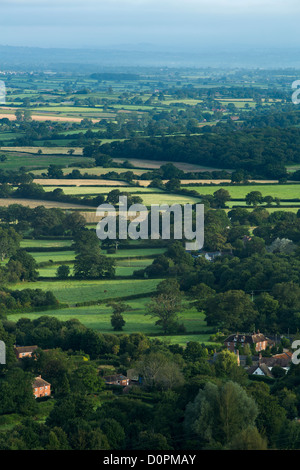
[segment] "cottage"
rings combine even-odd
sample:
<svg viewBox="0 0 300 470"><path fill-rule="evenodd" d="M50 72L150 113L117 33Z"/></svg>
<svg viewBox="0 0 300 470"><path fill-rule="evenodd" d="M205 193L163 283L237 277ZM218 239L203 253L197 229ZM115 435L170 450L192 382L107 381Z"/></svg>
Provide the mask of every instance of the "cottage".
<svg viewBox="0 0 300 470"><path fill-rule="evenodd" d="M33 354L36 349L38 349L38 346L34 345L35 346L14 347L14 351L18 360L20 360L26 357L32 357Z"/></svg>
<svg viewBox="0 0 300 470"><path fill-rule="evenodd" d="M36 377L33 383L33 390L35 398L46 397L51 395L51 384L42 379L40 374L40 376Z"/></svg>
<svg viewBox="0 0 300 470"><path fill-rule="evenodd" d="M116 374L118 375L104 376L103 378L105 382L106 385L111 385L128 386L130 382L130 379L125 376L121 374Z"/></svg>
<svg viewBox="0 0 300 470"><path fill-rule="evenodd" d="M250 345L255 345L255 349L257 352L265 350L269 344L268 338L267 338L262 334L258 331L257 333L249 334L236 334L231 335L225 339L224 344L229 351L235 352L238 346L243 346L246 344Z"/></svg>

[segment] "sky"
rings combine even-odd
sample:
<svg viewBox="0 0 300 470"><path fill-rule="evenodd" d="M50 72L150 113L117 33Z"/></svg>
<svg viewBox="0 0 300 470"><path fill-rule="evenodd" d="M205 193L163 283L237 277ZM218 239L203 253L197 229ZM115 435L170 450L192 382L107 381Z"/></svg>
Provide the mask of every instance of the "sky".
<svg viewBox="0 0 300 470"><path fill-rule="evenodd" d="M146 44L162 50L185 49L204 49L208 46L222 48L254 47L265 48L296 48L300 42L300 33L299 22L300 0L0 0L0 45L47 47L100 48L115 47L136 47L140 44Z"/></svg>

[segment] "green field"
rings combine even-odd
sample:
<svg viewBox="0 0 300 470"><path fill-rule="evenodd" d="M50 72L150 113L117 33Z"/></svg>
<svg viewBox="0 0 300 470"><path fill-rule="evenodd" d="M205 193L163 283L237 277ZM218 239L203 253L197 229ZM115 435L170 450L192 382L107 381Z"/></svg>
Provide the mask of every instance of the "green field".
<svg viewBox="0 0 300 470"><path fill-rule="evenodd" d="M188 186L188 189L194 190L203 195L212 194L216 191L220 189L224 189L230 192L231 198L244 199L247 194L252 191L260 191L263 196L267 196L277 197L280 199L293 199L300 198L300 184L255 184L251 185L230 185L222 186L224 185L204 186Z"/></svg>
<svg viewBox="0 0 300 470"><path fill-rule="evenodd" d="M266 207L267 210L272 209L289 210L293 208L300 208L300 201L298 202L286 202L285 200L281 200L281 204L289 206L288 208L283 208L280 206L276 206L273 202L273 206L268 207L265 203L262 203L263 206ZM226 206L230 207L236 206L240 207L241 206L245 208L249 209L252 207L246 205L245 201L236 201L232 200L226 202Z"/></svg>
<svg viewBox="0 0 300 470"><path fill-rule="evenodd" d="M101 194L107 194L113 190L117 190L134 194L135 193L142 193L137 195L143 198L144 195L148 193L164 193L160 190L155 188L148 188L129 186L108 186L110 185L104 186L64 186L64 181L67 183L67 180L57 180L61 183L54 186L43 186L46 192L54 191L58 187L62 188L65 194L70 195L78 195Z"/></svg>
<svg viewBox="0 0 300 470"><path fill-rule="evenodd" d="M154 257L155 255L159 255L164 253L165 252L165 248L141 248L137 249L121 249L116 252L116 253L112 254L108 254L103 249L103 254L107 254L107 255L108 257L119 258L126 258L147 257Z"/></svg>
<svg viewBox="0 0 300 470"><path fill-rule="evenodd" d="M56 248L69 247L73 244L73 240L47 240L23 239L20 244L22 249L23 248L53 248L54 251Z"/></svg>
<svg viewBox="0 0 300 470"><path fill-rule="evenodd" d="M286 166L288 173L292 173L296 171L300 170L300 165L294 164L292 165L288 165Z"/></svg>
<svg viewBox="0 0 300 470"><path fill-rule="evenodd" d="M63 303L74 304L82 302L95 301L102 301L106 299L130 296L138 294L149 293L154 291L158 283L163 279L137 280L127 279L125 280L77 280L55 281L38 281L34 283L26 282L21 282L9 287L14 290L33 289L41 289L45 291L51 290L58 300Z"/></svg>
<svg viewBox="0 0 300 470"><path fill-rule="evenodd" d="M168 345L177 344L183 346L184 346L189 342L196 342L203 343L207 345L212 345L216 346L216 343L210 342L209 339L210 335L208 334L196 334L184 335L185 334L178 336L179 335L167 336L169 335L163 336L157 336L156 338L161 341L166 343Z"/></svg>
<svg viewBox="0 0 300 470"><path fill-rule="evenodd" d="M165 250L162 248L143 248L139 249L119 249L116 253L112 254L107 254L106 250L101 251L103 254L111 258L121 258L152 257L164 253ZM48 262L58 263L69 262L74 261L76 255L74 251L54 251L49 252L34 252L30 254L35 258L37 263L41 263Z"/></svg>
<svg viewBox="0 0 300 470"><path fill-rule="evenodd" d="M38 148L37 147L34 154L33 154L5 152L8 159L4 162L0 162L0 169L11 170L16 170L20 168L20 167L24 167L28 170L41 168L42 169L47 169L50 164L60 165L65 167L69 165L74 165L74 163L84 163L95 161L89 158L77 157L51 155L48 156L44 155L37 155ZM4 153L3 149L0 149L0 153Z"/></svg>
<svg viewBox="0 0 300 470"><path fill-rule="evenodd" d="M65 261L67 262L69 261L73 261L75 258L75 252L73 251L64 251L60 252L58 251L55 251L51 252L47 252L31 253L31 254L35 259L37 263L42 263L52 261L55 263L61 263Z"/></svg>
<svg viewBox="0 0 300 470"><path fill-rule="evenodd" d="M119 258L116 263L116 277L127 277L131 276L137 270L143 269L152 264L153 259L136 259L127 259L123 260ZM40 278L41 277L55 278L58 266L54 264L53 266L49 266L38 269ZM73 276L73 265L68 261L67 263L70 268L70 275Z"/></svg>
<svg viewBox="0 0 300 470"><path fill-rule="evenodd" d="M85 325L103 333L113 333L110 320L112 309L104 304L96 306L67 308L62 310L50 310L45 312L20 314L15 314L9 315L9 320L16 321L20 318L26 317L32 320L43 315L54 316L60 320L65 321L75 318ZM155 320L149 316L145 316L146 306L151 298L143 298L127 301L126 304L130 306L130 310L123 314L126 324L123 331L128 334L138 332L142 332L146 334L157 334L161 332L161 329L155 325ZM193 332L200 331L202 335L197 335L202 342L208 342L208 336L202 333L208 328L205 322L203 313L199 312L194 309L190 309L187 304L183 309L180 318L181 322L185 325L187 332ZM193 340L193 336L184 335L182 336L170 336L172 337L159 336L159 339L185 343Z"/></svg>
<svg viewBox="0 0 300 470"><path fill-rule="evenodd" d="M71 187L64 187L62 188L65 194L70 195L79 195L83 196L101 194L107 195L111 191L117 189L126 192L135 194L140 197L145 205L149 206L152 204L166 204L170 205L175 204L193 204L199 202L199 198L195 197L186 196L173 194L169 194L165 192L160 192L159 190L151 188L121 187L117 187L109 186L105 187L85 186L79 187L73 186ZM45 191L47 192L55 190L58 186L44 186Z"/></svg>

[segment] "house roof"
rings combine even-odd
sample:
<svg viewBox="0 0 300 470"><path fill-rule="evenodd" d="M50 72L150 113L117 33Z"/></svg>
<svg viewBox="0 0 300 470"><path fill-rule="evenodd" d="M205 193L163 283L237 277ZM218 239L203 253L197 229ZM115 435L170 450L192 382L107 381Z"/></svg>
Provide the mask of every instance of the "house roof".
<svg viewBox="0 0 300 470"><path fill-rule="evenodd" d="M249 334L233 334L228 337L224 340L224 343L231 342L248 343L253 344L261 342L267 341L267 338L261 333L255 333L251 335Z"/></svg>
<svg viewBox="0 0 300 470"><path fill-rule="evenodd" d="M283 352L285 353L275 355L271 357L267 358L268 357L262 357L260 361L265 364L269 367L279 366L281 367L285 367L289 366L291 361L292 361L292 353L290 352Z"/></svg>
<svg viewBox="0 0 300 470"><path fill-rule="evenodd" d="M271 371L269 370L267 365L263 363L262 364L256 365L249 367L247 371L249 375L251 375L255 373L255 372L258 368L261 369L261 370L265 376L272 378L273 378Z"/></svg>
<svg viewBox="0 0 300 470"><path fill-rule="evenodd" d="M33 388L43 387L46 386L50 386L50 383L49 383L43 379L42 380L41 376L37 376L39 377L36 377L33 383Z"/></svg>
<svg viewBox="0 0 300 470"><path fill-rule="evenodd" d="M32 352L39 348L37 347L39 346L36 345L32 346L28 346L16 347L14 348L16 352L21 353Z"/></svg>

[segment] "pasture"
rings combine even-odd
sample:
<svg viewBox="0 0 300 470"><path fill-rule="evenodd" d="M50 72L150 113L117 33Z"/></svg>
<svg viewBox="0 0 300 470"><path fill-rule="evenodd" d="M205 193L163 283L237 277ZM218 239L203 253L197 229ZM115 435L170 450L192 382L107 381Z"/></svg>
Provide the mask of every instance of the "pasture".
<svg viewBox="0 0 300 470"><path fill-rule="evenodd" d="M143 269L152 264L153 259L143 258L145 259L125 258L120 258L116 260L116 277L129 277L133 275L134 271L138 270ZM39 276L45 278L56 278L56 273L59 265L54 262L52 266L42 267L38 267ZM65 264L67 264L70 268L70 274L72 277L74 273L73 268L73 263L69 260L65 260Z"/></svg>
<svg viewBox="0 0 300 470"><path fill-rule="evenodd" d="M216 190L223 189L228 190L232 198L244 199L247 194L252 191L257 191L261 192L264 197L267 196L277 197L280 199L293 199L300 198L300 184L275 184L277 185L269 184L255 184L251 185L230 185L222 186L224 185L212 186L188 186L188 189L194 190L201 194L205 195L207 194L212 195Z"/></svg>
<svg viewBox="0 0 300 470"><path fill-rule="evenodd" d="M62 321L66 321L72 319L77 319L86 326L94 329L102 333L114 333L110 321L112 309L105 304L85 307L72 307L59 310L48 310L44 312L20 314L12 314L8 316L11 321L17 321L21 318L28 318L32 320L43 315L53 316ZM128 334L140 332L151 335L160 335L161 329L154 324L156 320L149 315L145 315L147 304L151 299L147 297L145 298L136 299L125 301L129 308L123 315L126 323L122 333ZM199 312L185 304L180 315L180 320L185 326L187 333L201 332L201 334L185 335L181 336L157 336L160 340L178 344L178 343L185 344L189 341L197 340L203 342L208 342L209 334L203 334L204 330L209 330L205 322L204 314Z"/></svg>
<svg viewBox="0 0 300 470"><path fill-rule="evenodd" d="M28 170L35 169L44 169L48 168L50 164L59 165L65 167L69 165L73 166L75 164L92 162L94 160L87 158L83 159L83 157L77 157L66 155L51 154L47 155L37 155L38 148L34 148L34 153L29 153L17 151L13 152L11 148L8 149L4 147L0 147L0 152L3 153L7 156L7 160L4 162L0 162L0 169L15 170L20 169L18 168L23 167Z"/></svg>
<svg viewBox="0 0 300 470"><path fill-rule="evenodd" d="M139 294L148 294L154 292L157 285L163 279L139 280L126 279L122 280L118 279L116 280L72 280L60 281L56 280L52 281L38 281L34 283L26 282L17 283L9 287L15 290L22 290L28 288L41 289L45 291L51 290L58 300L62 303L73 305L83 302L98 301L102 302L108 299L118 298L131 296Z"/></svg>
<svg viewBox="0 0 300 470"><path fill-rule="evenodd" d="M164 253L165 249L153 248L147 249L127 249L119 250L113 254L109 254L104 250L101 252L110 258L114 258L116 261L116 276L127 277L132 275L134 271L146 268L146 267L152 263L153 257ZM42 264L38 269L40 277L48 277L55 278L58 266L62 264L68 264L71 269L71 277L73 274L73 266L76 254L74 251L54 251L52 252L35 252L31 253L38 264L44 263L48 263L46 266Z"/></svg>
<svg viewBox="0 0 300 470"><path fill-rule="evenodd" d="M149 206L152 204L192 204L199 202L199 198L196 197L174 194L167 193L154 188L145 188L129 187L123 188L123 186L121 191L127 193L136 195L140 197L145 205ZM93 186L83 187L73 187L63 187L64 193L68 195L84 196L102 194L107 195L110 191L121 188L112 186L106 187L97 187ZM45 191L48 192L52 191L57 188L54 186L44 186Z"/></svg>
<svg viewBox="0 0 300 470"><path fill-rule="evenodd" d="M27 239L23 239L20 244L21 248L53 248L53 250L56 248L70 247L73 243L73 241L71 240L45 240Z"/></svg>

